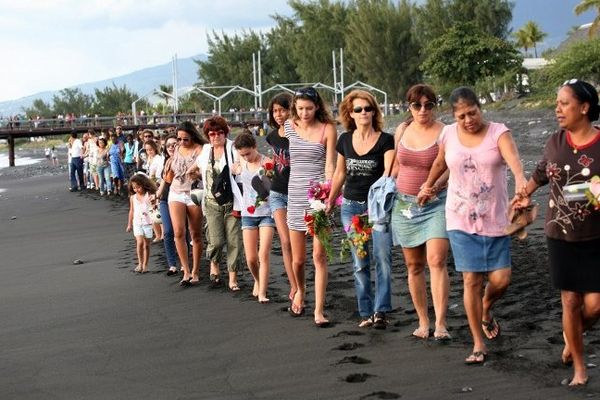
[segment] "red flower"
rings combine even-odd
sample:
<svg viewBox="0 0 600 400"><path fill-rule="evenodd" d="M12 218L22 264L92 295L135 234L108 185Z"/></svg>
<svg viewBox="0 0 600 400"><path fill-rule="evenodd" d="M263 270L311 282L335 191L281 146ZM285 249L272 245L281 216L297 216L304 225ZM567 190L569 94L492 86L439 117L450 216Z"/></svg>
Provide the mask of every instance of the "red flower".
<svg viewBox="0 0 600 400"><path fill-rule="evenodd" d="M249 206L247 208L248 213L252 214L256 211L256 207L253 205Z"/></svg>
<svg viewBox="0 0 600 400"><path fill-rule="evenodd" d="M594 160L594 159L589 157L584 154L580 156L580 157L578 160L578 164L582 165L583 167L588 168Z"/></svg>
<svg viewBox="0 0 600 400"><path fill-rule="evenodd" d="M265 162L264 165L265 170L269 171L274 169L274 163L270 162Z"/></svg>
<svg viewBox="0 0 600 400"><path fill-rule="evenodd" d="M313 222L314 218L310 213L309 215L308 213L304 215L304 221L307 223Z"/></svg>

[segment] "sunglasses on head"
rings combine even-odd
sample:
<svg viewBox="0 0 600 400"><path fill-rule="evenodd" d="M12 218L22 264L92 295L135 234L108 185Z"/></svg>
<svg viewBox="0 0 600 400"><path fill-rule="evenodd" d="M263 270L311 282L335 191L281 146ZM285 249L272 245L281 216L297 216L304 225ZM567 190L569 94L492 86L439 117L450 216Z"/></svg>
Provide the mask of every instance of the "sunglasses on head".
<svg viewBox="0 0 600 400"><path fill-rule="evenodd" d="M301 98L303 97L307 97L311 99L311 100L315 100L318 99L318 92L312 87L308 87L306 88L302 88L297 90L294 95Z"/></svg>
<svg viewBox="0 0 600 400"><path fill-rule="evenodd" d="M368 113L374 111L374 107L373 107L369 105L364 107L358 106L354 107L353 110L354 113L362 113L363 110Z"/></svg>
<svg viewBox="0 0 600 400"><path fill-rule="evenodd" d="M209 137L215 137L220 135L224 135L225 133L224 131L220 130L216 131L209 131L208 134Z"/></svg>
<svg viewBox="0 0 600 400"><path fill-rule="evenodd" d="M425 110L431 110L436 107L436 103L429 101L430 102L422 103L424 104L417 102L413 102L409 104L410 108L416 111L420 111L424 106Z"/></svg>
<svg viewBox="0 0 600 400"><path fill-rule="evenodd" d="M561 87L573 85L578 84L576 83L581 82L578 79L574 78L572 79L566 80L561 86ZM591 94L583 83L580 85L578 85L586 94L588 96L592 99L592 95Z"/></svg>

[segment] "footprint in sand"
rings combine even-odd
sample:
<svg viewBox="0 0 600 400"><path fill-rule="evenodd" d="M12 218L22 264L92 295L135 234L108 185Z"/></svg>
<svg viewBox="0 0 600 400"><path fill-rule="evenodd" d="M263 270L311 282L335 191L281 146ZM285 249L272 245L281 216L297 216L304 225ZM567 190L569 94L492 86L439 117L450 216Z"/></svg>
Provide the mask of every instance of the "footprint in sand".
<svg viewBox="0 0 600 400"><path fill-rule="evenodd" d="M363 364L367 364L371 363L371 360L358 356L347 356L336 363L338 364L342 364L349 363L362 365Z"/></svg>
<svg viewBox="0 0 600 400"><path fill-rule="evenodd" d="M366 334L364 332L356 331L341 331L336 334L330 337L331 338L335 338L349 336L362 336Z"/></svg>
<svg viewBox="0 0 600 400"><path fill-rule="evenodd" d="M364 382L368 379L375 376L370 374L364 373L354 373L356 374L351 374L346 376L343 380L348 383L360 383Z"/></svg>
<svg viewBox="0 0 600 400"><path fill-rule="evenodd" d="M358 348L364 347L364 344L353 342L351 343L344 343L334 348L335 350L348 351L354 350Z"/></svg>
<svg viewBox="0 0 600 400"><path fill-rule="evenodd" d="M374 392L364 396L360 397L360 400L382 399L398 399L402 396L400 394L382 391L377 391L379 392Z"/></svg>

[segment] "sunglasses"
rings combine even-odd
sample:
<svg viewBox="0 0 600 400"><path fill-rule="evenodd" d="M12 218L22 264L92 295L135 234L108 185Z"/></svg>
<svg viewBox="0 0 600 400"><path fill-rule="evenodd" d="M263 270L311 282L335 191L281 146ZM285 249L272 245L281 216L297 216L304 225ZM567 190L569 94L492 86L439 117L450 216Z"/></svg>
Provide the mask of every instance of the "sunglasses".
<svg viewBox="0 0 600 400"><path fill-rule="evenodd" d="M410 108L416 111L420 111L424 106L425 110L431 110L436 107L436 103L430 101L423 104L417 102L413 102L409 104Z"/></svg>
<svg viewBox="0 0 600 400"><path fill-rule="evenodd" d="M184 142L189 142L190 140L190 138L182 138L178 137L177 140L177 142L183 141Z"/></svg>
<svg viewBox="0 0 600 400"><path fill-rule="evenodd" d="M225 133L224 131L220 130L218 131L209 131L208 134L209 137L215 137L220 135L224 135Z"/></svg>
<svg viewBox="0 0 600 400"><path fill-rule="evenodd" d="M369 105L364 107L358 106L353 108L353 112L359 114L357 113L362 113L363 110L368 113L374 111L374 107L373 107Z"/></svg>
<svg viewBox="0 0 600 400"><path fill-rule="evenodd" d="M579 82L581 82L578 79L574 78L573 79L567 80L560 86L562 87L567 86L574 85ZM586 94L589 98L592 98L592 96L584 84L580 84L582 85L578 85Z"/></svg>
<svg viewBox="0 0 600 400"><path fill-rule="evenodd" d="M151 135L145 135L142 137L149 139L153 139L153 136Z"/></svg>
<svg viewBox="0 0 600 400"><path fill-rule="evenodd" d="M317 91L312 87L308 87L306 88L299 89L294 93L295 97L307 97L311 99L312 100L317 100L319 96Z"/></svg>
<svg viewBox="0 0 600 400"><path fill-rule="evenodd" d="M170 143L166 145L166 148L172 148L176 146L176 143Z"/></svg>

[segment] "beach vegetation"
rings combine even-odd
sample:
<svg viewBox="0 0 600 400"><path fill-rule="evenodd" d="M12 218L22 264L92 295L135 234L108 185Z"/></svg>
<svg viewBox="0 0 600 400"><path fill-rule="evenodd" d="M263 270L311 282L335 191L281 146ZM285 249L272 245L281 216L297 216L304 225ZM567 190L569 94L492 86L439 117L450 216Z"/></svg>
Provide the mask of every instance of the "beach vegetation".
<svg viewBox="0 0 600 400"><path fill-rule="evenodd" d="M600 32L600 0L583 0L575 7L574 11L577 16L588 11L595 9L597 15L596 15L588 32L589 37L592 38L596 32Z"/></svg>
<svg viewBox="0 0 600 400"><path fill-rule="evenodd" d="M546 71L546 85L555 89L566 79L576 78L595 83L600 83L600 38L596 38L576 43L570 46L564 51L557 55L555 61Z"/></svg>
<svg viewBox="0 0 600 400"><path fill-rule="evenodd" d="M56 113L65 115L69 113L73 113L76 115L85 115L89 113L93 106L94 100L93 96L85 94L78 88L66 88L61 90L58 94L53 96L53 111Z"/></svg>
<svg viewBox="0 0 600 400"><path fill-rule="evenodd" d="M123 111L131 109L131 105L139 96L135 93L129 90L126 86L118 87L113 83L113 87L106 87L102 90L96 89L92 108L94 113L103 116L111 116ZM149 104L144 100L140 100L137 104L139 109L145 109L149 108Z"/></svg>

